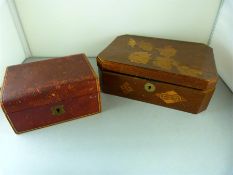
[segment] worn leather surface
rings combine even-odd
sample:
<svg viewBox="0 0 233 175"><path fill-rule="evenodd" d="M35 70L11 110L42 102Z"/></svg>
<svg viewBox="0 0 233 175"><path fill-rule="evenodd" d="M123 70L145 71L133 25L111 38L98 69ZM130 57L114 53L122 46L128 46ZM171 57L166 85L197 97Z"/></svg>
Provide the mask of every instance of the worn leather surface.
<svg viewBox="0 0 233 175"><path fill-rule="evenodd" d="M12 113L9 114L10 119L13 125L13 127L16 133L20 133L48 126L78 118L79 118L90 115L100 112L100 106L99 108L100 102L99 93L93 93L95 94L91 94L84 96L73 98L66 99L65 101L56 102L42 106L37 106L39 107L32 108L25 110ZM59 106L62 105L64 109L64 113L60 115L53 115L51 109L54 107Z"/></svg>
<svg viewBox="0 0 233 175"><path fill-rule="evenodd" d="M69 98L86 95L92 93L99 91L96 82L96 77L89 64L87 58L82 54L77 55L69 56L63 58L59 58L23 64L8 67L6 71L3 90L3 94L2 98L4 105L5 109L9 112L14 112L27 109L34 107L56 102Z"/></svg>
<svg viewBox="0 0 233 175"><path fill-rule="evenodd" d="M212 48L204 44L198 43L179 41L155 38L144 37L131 35L123 35L118 37L105 49L98 55L97 60L99 66L104 70L145 78L174 84L203 90L215 87L217 80L217 73Z"/></svg>
<svg viewBox="0 0 233 175"><path fill-rule="evenodd" d="M40 61L18 65L8 67L6 71L3 87L2 96L2 108L9 122L16 133L20 133L51 125L73 119L97 113L101 111L99 82L89 62L84 54L80 54L66 57Z"/></svg>

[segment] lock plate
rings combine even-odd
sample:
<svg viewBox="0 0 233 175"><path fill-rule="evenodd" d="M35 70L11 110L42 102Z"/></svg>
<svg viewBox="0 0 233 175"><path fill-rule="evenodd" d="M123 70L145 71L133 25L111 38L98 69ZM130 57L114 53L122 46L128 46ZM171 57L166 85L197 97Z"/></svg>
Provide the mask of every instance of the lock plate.
<svg viewBox="0 0 233 175"><path fill-rule="evenodd" d="M51 108L52 115L57 116L59 116L65 113L64 106L62 105L58 105Z"/></svg>
<svg viewBox="0 0 233 175"><path fill-rule="evenodd" d="M151 83L147 82L149 83L147 83L144 85L144 89L148 92L154 92L156 89L155 85Z"/></svg>

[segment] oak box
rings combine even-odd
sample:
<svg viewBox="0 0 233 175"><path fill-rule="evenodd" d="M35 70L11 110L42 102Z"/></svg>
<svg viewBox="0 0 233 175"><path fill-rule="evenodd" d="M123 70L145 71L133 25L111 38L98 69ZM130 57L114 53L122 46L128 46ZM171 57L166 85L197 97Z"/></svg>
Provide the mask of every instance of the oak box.
<svg viewBox="0 0 233 175"><path fill-rule="evenodd" d="M118 37L104 50L97 56L97 61L99 69L101 87L103 92L129 98L151 103L188 112L194 113L198 113L206 109L214 91L217 80L217 73L212 48L204 44L198 43L171 40L155 38L130 35L124 35Z"/></svg>

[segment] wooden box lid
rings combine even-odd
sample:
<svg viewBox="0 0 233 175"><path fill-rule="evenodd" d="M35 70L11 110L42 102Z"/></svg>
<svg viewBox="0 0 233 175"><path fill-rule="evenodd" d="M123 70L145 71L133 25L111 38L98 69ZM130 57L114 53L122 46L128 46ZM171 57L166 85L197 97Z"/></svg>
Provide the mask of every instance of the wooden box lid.
<svg viewBox="0 0 233 175"><path fill-rule="evenodd" d="M104 50L97 56L97 62L100 68L104 70L120 73L143 78L160 81L203 90L215 87L217 80L217 73L212 48L204 44L198 43L179 41L156 38L130 35L123 35L118 37Z"/></svg>
<svg viewBox="0 0 233 175"><path fill-rule="evenodd" d="M84 54L70 56L40 61L17 65L7 67L4 80L2 94L2 104L8 112L14 112L34 107L53 103L64 100L70 98L81 96L97 92L99 91L99 85L95 74L89 62Z"/></svg>

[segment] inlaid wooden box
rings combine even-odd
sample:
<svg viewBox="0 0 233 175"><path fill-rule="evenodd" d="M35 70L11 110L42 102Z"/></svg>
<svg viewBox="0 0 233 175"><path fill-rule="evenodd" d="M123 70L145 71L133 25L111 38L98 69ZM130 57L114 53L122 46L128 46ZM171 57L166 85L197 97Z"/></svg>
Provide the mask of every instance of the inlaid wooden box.
<svg viewBox="0 0 233 175"><path fill-rule="evenodd" d="M124 35L118 37L104 50L98 55L97 60L99 70L101 86L103 92L142 101L176 109L192 113L198 113L206 109L214 91L217 80L217 73L212 48L204 44L163 39L128 35Z"/></svg>
<svg viewBox="0 0 233 175"><path fill-rule="evenodd" d="M6 70L2 92L2 108L9 122L16 133L20 133L51 125L97 113L101 111L100 94L99 82L89 62L84 54L70 56L23 64L8 67Z"/></svg>

